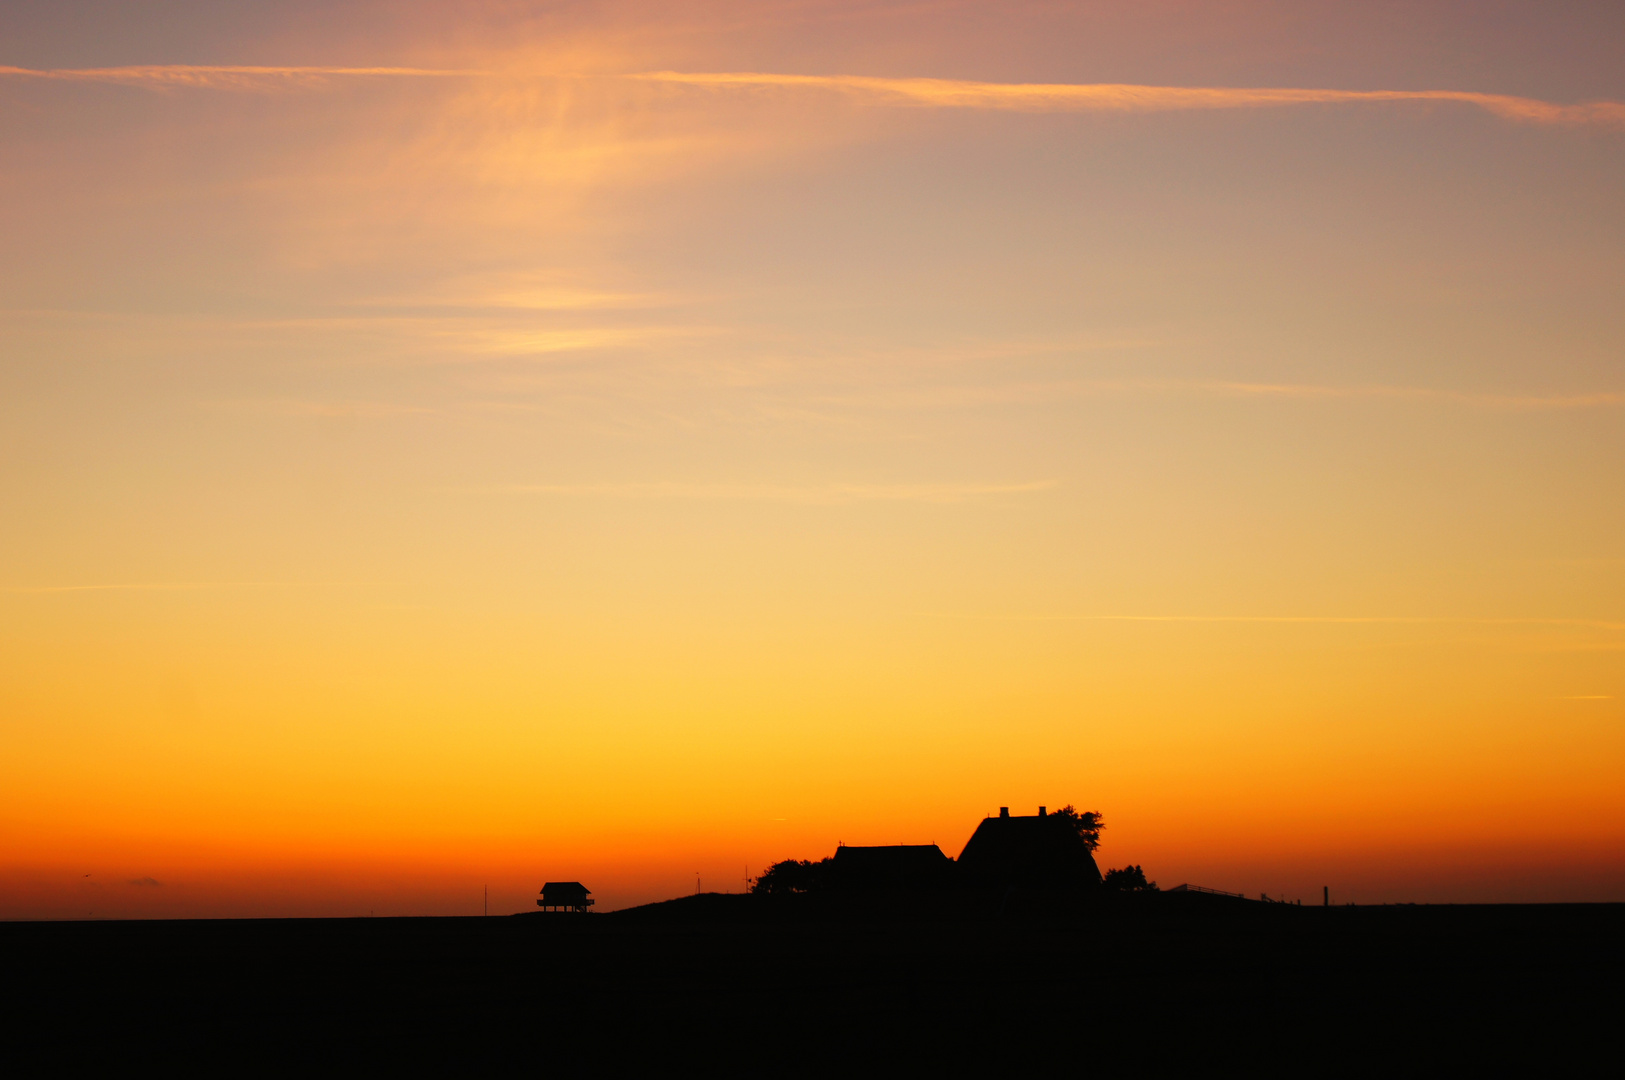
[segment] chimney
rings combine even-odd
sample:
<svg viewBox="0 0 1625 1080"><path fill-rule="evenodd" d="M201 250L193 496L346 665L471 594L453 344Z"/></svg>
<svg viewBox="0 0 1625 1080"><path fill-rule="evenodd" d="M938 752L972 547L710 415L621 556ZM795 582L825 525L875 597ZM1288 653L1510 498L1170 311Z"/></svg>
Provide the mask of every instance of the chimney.
<svg viewBox="0 0 1625 1080"><path fill-rule="evenodd" d="M1045 817L1047 813L1047 808L1044 806L1040 806L1038 809L1038 817Z"/></svg>
<svg viewBox="0 0 1625 1080"><path fill-rule="evenodd" d="M1009 807L1000 807L999 817L1002 819L1009 817Z"/></svg>

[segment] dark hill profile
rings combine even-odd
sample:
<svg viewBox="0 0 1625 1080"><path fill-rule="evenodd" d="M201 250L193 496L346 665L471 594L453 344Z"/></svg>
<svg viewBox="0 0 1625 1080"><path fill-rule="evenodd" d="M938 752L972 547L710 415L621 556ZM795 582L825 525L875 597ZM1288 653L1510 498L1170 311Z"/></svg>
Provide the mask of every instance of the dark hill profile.
<svg viewBox="0 0 1625 1080"><path fill-rule="evenodd" d="M886 905L856 906L833 920L772 915L841 898L841 894L695 895L640 909L575 917L184 921L0 924L10 1000L0 1024L15 1076L65 1075L96 1068L222 1069L249 1075L295 1067L302 1073L375 1072L384 1067L462 1074L571 1067L607 1072L665 1070L733 1055L753 1072L784 1074L983 1069L999 1072L1171 1069L1357 1072L1434 1069L1447 1076L1488 1066L1497 1074L1535 1054L1536 1073L1567 1072L1582 1053L1606 1057L1625 997L1614 974L1625 960L1625 905L1298 907L1194 893L1122 894L1056 919L982 909L957 920L895 919Z"/></svg>
<svg viewBox="0 0 1625 1080"><path fill-rule="evenodd" d="M327 1073L392 1069L465 1075L551 1068L644 1073L712 1062L770 1075L950 1072L1249 1071L1505 1071L1521 1048L1539 1053L1539 1072L1568 1071L1566 1053L1612 1054L1611 1034L1625 1001L1615 973L1625 960L1625 905L1308 907L1255 900L1185 885L1158 892L1137 864L1113 875L1123 888L1103 887L1088 846L1102 827L1098 813L986 818L956 861L933 845L839 848L827 859L781 863L770 890L689 896L601 915L589 912L581 882L551 882L544 899L568 899L569 915L531 909L524 917L0 923L0 946L12 999L0 1019L9 1064L18 1076L73 1074L95 1068Z"/></svg>

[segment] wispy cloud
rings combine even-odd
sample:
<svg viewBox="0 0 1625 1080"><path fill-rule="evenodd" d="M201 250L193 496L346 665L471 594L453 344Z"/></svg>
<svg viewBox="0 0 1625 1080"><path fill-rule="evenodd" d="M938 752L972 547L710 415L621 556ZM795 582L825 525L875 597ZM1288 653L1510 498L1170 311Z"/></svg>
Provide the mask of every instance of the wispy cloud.
<svg viewBox="0 0 1625 1080"><path fill-rule="evenodd" d="M352 358L367 356L371 362L408 363L464 363L616 349L634 349L716 337L729 331L717 326L672 324L666 325L610 324L608 315L575 325L538 324L541 316L572 314L571 309L546 310L520 307L458 310L450 304L432 313L332 314L269 318L247 318L186 314L56 311L0 312L55 322L97 324L126 323L143 334L175 333L197 338L227 334L242 340L276 340L313 335L330 341L339 338L370 346L366 352L352 352ZM379 303L368 299L353 306L362 307Z"/></svg>
<svg viewBox="0 0 1625 1080"><path fill-rule="evenodd" d="M1500 394L1417 387L1378 385L1334 385L1216 382L1200 384L1215 392L1234 395L1293 398L1374 398L1439 400L1491 407L1531 410L1548 410L1605 407L1625 404L1625 392L1604 391L1576 394Z"/></svg>
<svg viewBox="0 0 1625 1080"><path fill-rule="evenodd" d="M1065 622L1209 623L1274 624L1369 624L1422 625L1431 624L1577 627L1596 630L1625 631L1625 622L1578 618L1544 617L1396 616L1280 615L1226 615L1046 614L934 614L938 618L1001 621Z"/></svg>
<svg viewBox="0 0 1625 1080"><path fill-rule="evenodd" d="M353 331L387 340L405 340L447 362L471 361L642 347L718 335L726 331L716 327L675 325L658 326L593 324L570 326L537 326L519 310L506 319L481 317L469 314L336 316L231 322L237 328L282 331Z"/></svg>
<svg viewBox="0 0 1625 1080"><path fill-rule="evenodd" d="M379 419L391 417L428 415L442 411L435 407L387 402L365 401L335 401L284 399L211 400L201 403L203 407L227 410L238 410L276 415L342 420Z"/></svg>
<svg viewBox="0 0 1625 1080"><path fill-rule="evenodd" d="M693 72L657 71L630 76L642 80L725 89L762 87L837 91L882 104L1028 112L1153 112L1275 107L1295 105L1400 102L1466 103L1507 119L1548 124L1601 124L1625 128L1625 102L1601 101L1578 104L1559 104L1524 97L1451 90L1393 90L1359 91L1315 88L1251 88L1155 86L1124 84L999 83L931 78L896 78L838 75L802 75L755 72Z"/></svg>
<svg viewBox="0 0 1625 1080"><path fill-rule="evenodd" d="M1468 104L1509 120L1547 124L1625 126L1625 103L1608 100L1566 104L1519 96L1456 90L1346 90L1325 88L1191 87L1128 84L1002 83L955 79L773 73L652 71L625 75L634 80L725 89L773 88L835 91L882 104L929 107L1034 112L1121 112L1138 113L1333 104L1420 102ZM260 92L326 86L337 80L364 78L470 78L500 74L483 69L444 69L392 66L127 65L117 67L37 69L0 65L0 77L117 84L158 88L194 88ZM595 78L556 74L515 76L509 78Z"/></svg>
<svg viewBox="0 0 1625 1080"><path fill-rule="evenodd" d="M673 306L685 300L672 294L638 294L555 287L517 285L484 289L451 290L356 301L357 305L392 308L479 309L556 312L614 309L638 309Z"/></svg>
<svg viewBox="0 0 1625 1080"><path fill-rule="evenodd" d="M360 583L342 582L298 582L254 581L218 582L149 582L0 587L0 594L51 594L119 591L148 592L213 590L220 589L259 589L301 587L316 585L351 585Z"/></svg>
<svg viewBox="0 0 1625 1080"><path fill-rule="evenodd" d="M482 489L495 493L634 499L729 501L760 501L823 504L887 501L896 502L957 503L981 497L1019 494L1047 490L1057 485L1052 480L1005 484L835 484L813 485L657 483L558 485L511 485Z"/></svg>
<svg viewBox="0 0 1625 1080"><path fill-rule="evenodd" d="M971 407L1001 403L1053 400L1059 397L1165 397L1254 398L1298 402L1333 401L1406 402L1519 412L1535 412L1625 407L1625 392L1602 391L1568 394L1527 394L1480 392L1440 388L1373 384L1295 384L1171 378L1032 378L993 382L896 385L870 385L847 391L831 389L811 399L827 405L917 409ZM951 356L955 360L975 359L968 356Z"/></svg>
<svg viewBox="0 0 1625 1080"><path fill-rule="evenodd" d="M34 69L0 65L0 77L130 85L154 88L193 88L264 92L282 89L322 87L337 79L392 77L466 77L487 74L476 70L432 69L405 67L344 67L198 65L136 65L114 67L77 69Z"/></svg>
<svg viewBox="0 0 1625 1080"><path fill-rule="evenodd" d="M682 327L589 326L557 329L477 327L447 335L457 339L465 355L476 357L513 357L641 346L678 339L715 335L723 331L708 327Z"/></svg>
<svg viewBox="0 0 1625 1080"><path fill-rule="evenodd" d="M458 275L412 291L356 298L350 306L394 310L409 308L537 312L616 311L667 308L693 303L703 297L667 291L637 291L583 282L578 273L555 269L532 271L507 271Z"/></svg>

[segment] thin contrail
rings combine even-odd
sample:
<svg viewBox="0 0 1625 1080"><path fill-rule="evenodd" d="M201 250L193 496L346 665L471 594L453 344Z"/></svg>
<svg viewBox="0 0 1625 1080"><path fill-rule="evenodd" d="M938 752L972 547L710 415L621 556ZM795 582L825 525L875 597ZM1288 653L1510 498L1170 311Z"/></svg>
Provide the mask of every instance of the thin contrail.
<svg viewBox="0 0 1625 1080"><path fill-rule="evenodd" d="M818 485L647 483L593 484L518 484L479 489L497 494L524 494L559 496L718 501L770 501L825 504L872 501L955 502L977 497L1032 493L1056 487L1054 480L1000 484L836 484Z"/></svg>
<svg viewBox="0 0 1625 1080"><path fill-rule="evenodd" d="M328 586L365 584L352 582L237 581L233 582L151 582L0 587L0 593L13 594L47 594L114 591L190 591L212 589L269 588L291 588L323 585Z"/></svg>
<svg viewBox="0 0 1625 1080"><path fill-rule="evenodd" d="M1151 112L1387 102L1437 102L1470 104L1507 119L1550 124L1601 124L1625 127L1625 102L1601 101L1578 104L1560 104L1525 97L1454 90L1386 90L1364 91L1312 88L1175 87L1126 84L1004 83L928 78L893 78L843 75L796 75L754 72L692 72L658 71L631 76L642 80L719 88L775 87L831 90L894 105L1036 112Z"/></svg>
<svg viewBox="0 0 1625 1080"><path fill-rule="evenodd" d="M769 88L830 90L890 105L1035 112L1157 112L1328 104L1423 102L1469 104L1510 120L1547 124L1625 126L1625 103L1607 100L1565 104L1518 96L1458 90L1347 90L1323 88L1189 87L1109 83L1000 83L958 79L739 72L654 71L615 76L634 80L727 89ZM37 69L0 65L0 77L172 87L266 90L292 86L318 87L338 78L393 77L432 78L506 75L515 78L582 78L568 73L525 74L476 69L441 69L398 66L130 65L113 67Z"/></svg>
<svg viewBox="0 0 1625 1080"><path fill-rule="evenodd" d="M1229 623L1326 624L1445 624L1574 626L1625 632L1625 622L1590 619L1539 617L1396 616L1256 615L1156 615L1100 614L1023 615L933 614L935 618L996 621L1071 622Z"/></svg>
<svg viewBox="0 0 1625 1080"><path fill-rule="evenodd" d="M431 78L481 76L488 72L462 69L433 69L387 66L367 67L310 66L189 65L133 65L115 67L72 69L34 69L0 65L0 76L66 81L155 86L246 90L269 89L281 86L320 86L335 78L360 77L424 77Z"/></svg>

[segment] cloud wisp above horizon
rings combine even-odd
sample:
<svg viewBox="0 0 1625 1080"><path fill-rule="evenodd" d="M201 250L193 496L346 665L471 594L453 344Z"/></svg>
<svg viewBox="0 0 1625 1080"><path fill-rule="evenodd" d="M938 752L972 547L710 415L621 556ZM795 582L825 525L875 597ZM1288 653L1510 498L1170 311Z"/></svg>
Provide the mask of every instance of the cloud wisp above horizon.
<svg viewBox="0 0 1625 1080"><path fill-rule="evenodd" d="M1144 614L1009 614L938 614L935 618L1027 622L1116 622L1171 623L1314 624L1352 625L1379 624L1416 625L1437 624L1467 624L1497 626L1534 626L1575 627L1613 631L1625 631L1625 622L1582 618L1534 616L1389 616L1185 614L1160 615Z"/></svg>
<svg viewBox="0 0 1625 1080"><path fill-rule="evenodd" d="M488 74L480 70L457 69L432 69L397 66L347 67L341 66L226 65L132 65L96 68L35 69L0 65L0 77L88 83L105 83L162 88L218 89L244 91L265 91L293 88L318 88L337 78L401 77L414 78L474 77Z"/></svg>
<svg viewBox="0 0 1625 1080"><path fill-rule="evenodd" d="M508 485L480 490L497 493L630 499L787 502L824 505L863 502L891 502L956 503L979 497L1031 493L1055 488L1053 479L1005 484L932 483L920 484L857 484L843 483L814 485L700 483L626 483L558 485Z"/></svg>
<svg viewBox="0 0 1625 1080"><path fill-rule="evenodd" d="M871 104L995 111L1144 113L1316 105L1399 103L1467 104L1513 121L1571 126L1596 125L1625 129L1625 102L1603 100L1567 104L1514 95L1462 90L1354 90L1313 87L1250 87L1153 85L1122 83L1013 83L945 78L802 74L773 72L694 72L668 70L631 73L607 77L727 90L768 88L835 91ZM343 78L471 78L501 76L522 80L604 78L567 72L532 73L472 68L426 68L396 66L202 65L171 64L45 69L0 65L0 77L174 88L269 91L293 88L319 88Z"/></svg>
<svg viewBox="0 0 1625 1080"><path fill-rule="evenodd" d="M35 595L102 592L180 592L204 590L271 589L312 587L345 586L370 583L295 581L178 581L174 582L144 582L0 587L0 593L19 595Z"/></svg>
<svg viewBox="0 0 1625 1080"><path fill-rule="evenodd" d="M755 72L695 72L659 71L631 76L643 80L721 89L774 88L836 91L881 104L929 107L1030 112L1097 112L1138 113L1272 107L1295 105L1406 102L1462 103L1476 106L1503 118L1528 122L1569 125L1596 124L1625 128L1625 103L1608 100L1566 105L1525 97L1456 90L1352 90L1305 88L1164 86L1129 84L1015 83L931 78L895 78L841 75L804 75Z"/></svg>

